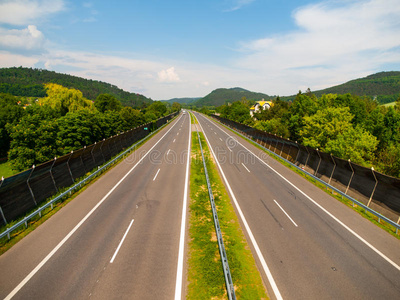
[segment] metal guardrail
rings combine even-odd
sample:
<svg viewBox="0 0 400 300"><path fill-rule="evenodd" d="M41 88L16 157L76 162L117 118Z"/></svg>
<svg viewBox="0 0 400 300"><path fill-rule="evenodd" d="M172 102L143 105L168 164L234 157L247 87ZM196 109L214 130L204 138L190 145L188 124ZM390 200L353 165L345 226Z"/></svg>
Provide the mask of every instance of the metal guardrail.
<svg viewBox="0 0 400 300"><path fill-rule="evenodd" d="M224 245L218 217L216 209L213 195L211 185L209 179L207 168L199 133L199 130L197 130L197 134L201 152L202 156L203 163L207 184L209 195L211 205L213 214L214 224L217 236L219 248L220 255L223 267L227 292L229 300L236 299L233 282L231 276L230 270L226 253ZM197 123L196 128L198 129Z"/></svg>
<svg viewBox="0 0 400 300"><path fill-rule="evenodd" d="M100 174L110 166L126 154L128 153L138 145L148 139L160 130L167 124L171 121L167 121L164 125L158 128L136 143L121 153L94 172L59 195L24 218L23 219L4 231L0 235L0 239L6 236L10 239L11 238L10 234L17 229L22 226L28 227L28 221L34 217L38 215L41 217L42 212L50 206L52 210L55 203L61 200L65 197L72 194L73 191L78 190L88 181L89 181L96 176Z"/></svg>
<svg viewBox="0 0 400 300"><path fill-rule="evenodd" d="M353 203L361 207L366 211L378 217L379 221L381 219L388 223L396 228L396 234L398 234L400 229L400 225L370 208L361 202L346 194L319 178L299 167L283 157L263 146L257 143L261 147L266 151L276 157L284 161L297 169L302 172L306 175L321 183L331 190L336 192L349 200ZM255 141L239 132L233 128L228 127L233 131L240 136L249 141L256 143ZM214 118L212 118L223 126L227 126Z"/></svg>

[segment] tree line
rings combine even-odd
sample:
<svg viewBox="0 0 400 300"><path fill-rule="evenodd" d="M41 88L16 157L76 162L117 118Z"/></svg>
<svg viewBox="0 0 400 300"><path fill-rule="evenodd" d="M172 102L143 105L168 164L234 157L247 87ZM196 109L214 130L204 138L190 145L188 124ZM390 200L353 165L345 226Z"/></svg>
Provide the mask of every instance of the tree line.
<svg viewBox="0 0 400 300"><path fill-rule="evenodd" d="M38 97L46 97L46 89L44 88L44 84L49 83L55 83L70 88L75 88L81 91L86 98L92 100L96 99L99 94L110 94L114 96L125 106L130 106L140 108L144 105L148 105L152 103L152 100L138 93L131 93L123 90L114 85L99 81L81 78L76 76L68 75L42 69L37 69L18 67L14 67L10 68L0 68L0 92L7 93L17 96Z"/></svg>
<svg viewBox="0 0 400 300"><path fill-rule="evenodd" d="M349 94L327 94L317 97L308 90L305 94L300 91L292 102L283 101L278 97L274 100L271 108L254 114L254 118L249 115L249 108L254 103L245 99L234 102L230 105L225 105L215 108L221 116L300 143L343 159L349 159L353 162L367 167L371 167L390 176L400 177L400 96L395 106L389 107L379 105L377 101L369 97L361 97Z"/></svg>
<svg viewBox="0 0 400 300"><path fill-rule="evenodd" d="M172 104L156 101L147 107L139 110L128 106L123 106L115 96L108 94L101 94L93 101L86 99L80 90L66 88L57 84L51 83L45 85L47 97L34 100L30 103L23 105L19 98L9 94L0 93L0 157L8 157L14 170L21 171L59 156L61 156L119 133L156 120L161 117L180 110L180 106L177 102Z"/></svg>

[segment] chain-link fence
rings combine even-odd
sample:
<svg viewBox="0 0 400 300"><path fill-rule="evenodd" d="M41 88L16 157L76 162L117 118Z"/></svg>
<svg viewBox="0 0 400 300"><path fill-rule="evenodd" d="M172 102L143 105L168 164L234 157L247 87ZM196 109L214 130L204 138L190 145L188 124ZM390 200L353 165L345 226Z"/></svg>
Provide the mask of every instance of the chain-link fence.
<svg viewBox="0 0 400 300"><path fill-rule="evenodd" d="M80 178L94 169L104 164L114 156L146 136L152 131L162 126L179 113L177 112L151 122L109 138L52 160L10 177L3 179L0 183L0 225L4 225L13 220L17 219L38 206L41 203L50 197L56 194L62 189L72 185Z"/></svg>
<svg viewBox="0 0 400 300"><path fill-rule="evenodd" d="M345 194L359 201L368 207L398 224L400 220L400 180L375 171L371 168L366 168L350 161L341 159L329 154L324 153L316 149L304 146L284 138L223 118L219 116L213 115L213 117L222 123L234 129L285 159L289 161L341 191Z"/></svg>

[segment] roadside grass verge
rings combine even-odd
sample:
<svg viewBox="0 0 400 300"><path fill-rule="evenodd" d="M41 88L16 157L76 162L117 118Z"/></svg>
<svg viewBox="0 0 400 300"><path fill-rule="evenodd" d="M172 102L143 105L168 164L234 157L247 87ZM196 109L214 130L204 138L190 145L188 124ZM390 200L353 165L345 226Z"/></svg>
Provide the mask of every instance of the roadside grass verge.
<svg viewBox="0 0 400 300"><path fill-rule="evenodd" d="M187 299L227 299L225 280L220 257L211 208L197 133L193 131L192 136L191 167L190 176L189 231L188 270L188 280ZM237 216L214 163L210 158L210 154L204 136L200 133L202 145L213 193L230 269L237 299L268 299L267 294L253 257L240 226Z"/></svg>
<svg viewBox="0 0 400 300"><path fill-rule="evenodd" d="M319 188L323 190L328 194L341 202L358 213L363 217L369 220L376 225L386 231L390 234L400 240L400 235L396 233L396 228L390 224L381 219L367 211L363 208L355 204L353 206L353 202L339 194L333 190L319 182L313 178L307 175L307 173L301 171L291 165L276 155L274 155L267 151L260 145L254 141L248 138L242 136L230 128L219 122L218 123L236 135L245 139L253 145L267 154L274 159L298 174ZM215 121L214 119L211 120Z"/></svg>
<svg viewBox="0 0 400 300"><path fill-rule="evenodd" d="M37 215L28 221L26 226L22 225L10 234L10 240L7 236L0 239L0 255L1 255L11 248L31 232L33 231L57 212L75 198L87 188L98 180L101 176L109 171L151 139L151 137L144 140L137 142L136 146L130 151L121 157L103 171L86 183L82 184L82 187L59 201L53 204L53 208L49 207L42 211L41 216ZM11 221L8 225L0 227L0 232L2 232L16 224L20 221L24 219L24 216L15 220ZM60 194L68 189L70 187L66 187L58 193L40 204L42 206L49 202ZM81 178L77 179L76 182L79 182L97 170L96 168ZM155 131L156 133L176 119L175 117ZM39 208L35 208L24 215L27 216L37 210ZM118 154L110 159L111 160L118 156Z"/></svg>

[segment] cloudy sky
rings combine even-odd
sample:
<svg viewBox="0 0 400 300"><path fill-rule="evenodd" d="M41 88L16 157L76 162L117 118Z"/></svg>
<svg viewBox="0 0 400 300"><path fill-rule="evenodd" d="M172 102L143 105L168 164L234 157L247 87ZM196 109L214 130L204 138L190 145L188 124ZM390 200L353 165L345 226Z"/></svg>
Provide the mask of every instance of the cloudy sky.
<svg viewBox="0 0 400 300"><path fill-rule="evenodd" d="M114 1L106 0L81 1L72 0L0 0L0 67L22 66L46 69L111 83L127 91L140 93L155 100L162 100L178 97L202 97L217 88L241 87L246 89L271 95L291 95L307 89L316 90L381 71L400 70L400 0L339 0L327 1L305 0L121 0Z"/></svg>

